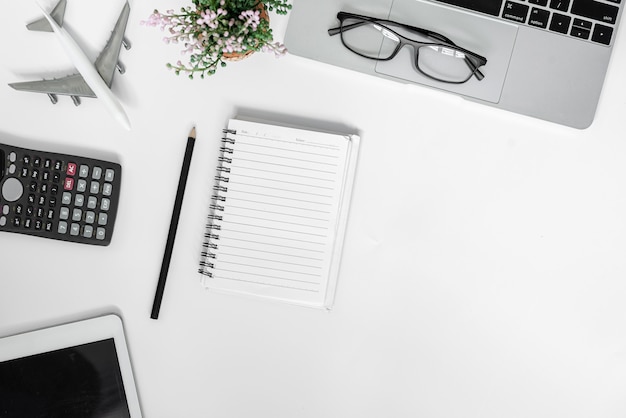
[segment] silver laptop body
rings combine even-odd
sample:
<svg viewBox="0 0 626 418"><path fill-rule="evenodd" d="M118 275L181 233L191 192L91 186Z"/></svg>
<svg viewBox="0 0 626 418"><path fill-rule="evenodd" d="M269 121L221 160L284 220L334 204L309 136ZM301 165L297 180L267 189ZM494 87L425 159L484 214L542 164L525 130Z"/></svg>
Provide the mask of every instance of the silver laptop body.
<svg viewBox="0 0 626 418"><path fill-rule="evenodd" d="M622 0L337 0L294 0L285 37L285 44L291 54L402 82L419 84L461 95L465 98L518 113L581 129L588 127L593 121L611 54L623 7ZM440 33L464 48L487 58L487 63L481 70L485 76L481 81L475 77L462 84L449 84L427 78L414 69L412 50L408 47L402 48L396 57L388 61L371 60L355 54L342 45L341 36L329 36L328 29L340 26L336 14L341 11L395 21Z"/></svg>

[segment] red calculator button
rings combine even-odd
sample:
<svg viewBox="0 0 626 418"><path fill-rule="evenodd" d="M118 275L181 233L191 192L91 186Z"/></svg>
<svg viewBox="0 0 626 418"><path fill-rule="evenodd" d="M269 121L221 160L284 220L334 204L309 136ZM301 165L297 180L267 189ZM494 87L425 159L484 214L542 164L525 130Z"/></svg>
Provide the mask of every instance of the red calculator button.
<svg viewBox="0 0 626 418"><path fill-rule="evenodd" d="M66 177L64 181L64 190L72 190L74 185L74 179L69 177Z"/></svg>
<svg viewBox="0 0 626 418"><path fill-rule="evenodd" d="M74 163L68 163L67 167L66 174L70 176L74 176L76 174L77 170L77 165Z"/></svg>

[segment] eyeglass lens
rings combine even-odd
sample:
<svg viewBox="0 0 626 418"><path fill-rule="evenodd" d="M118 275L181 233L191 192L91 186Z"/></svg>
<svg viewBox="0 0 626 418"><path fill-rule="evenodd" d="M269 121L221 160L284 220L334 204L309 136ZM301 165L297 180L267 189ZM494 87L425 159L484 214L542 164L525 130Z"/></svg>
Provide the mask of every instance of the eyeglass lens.
<svg viewBox="0 0 626 418"><path fill-rule="evenodd" d="M355 18L345 18L342 23L341 37L344 44L347 48L360 55L377 60L386 60L393 56L401 44L399 34L413 40L430 43L434 41L398 25L387 22L383 25L378 23ZM467 81L475 71L475 67L468 62L469 58L461 51L447 45L440 45L436 44L418 46L416 65L419 70L431 77L443 81L457 83Z"/></svg>

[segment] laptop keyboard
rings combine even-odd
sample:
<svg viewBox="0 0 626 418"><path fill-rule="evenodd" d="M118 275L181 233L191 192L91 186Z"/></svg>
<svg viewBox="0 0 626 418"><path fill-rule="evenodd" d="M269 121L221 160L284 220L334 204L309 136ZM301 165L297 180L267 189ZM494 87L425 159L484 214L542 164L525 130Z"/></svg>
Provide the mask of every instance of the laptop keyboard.
<svg viewBox="0 0 626 418"><path fill-rule="evenodd" d="M483 13L518 23L550 31L586 41L606 45L610 45L616 28L616 24L622 0L478 0L438 0L438 1Z"/></svg>

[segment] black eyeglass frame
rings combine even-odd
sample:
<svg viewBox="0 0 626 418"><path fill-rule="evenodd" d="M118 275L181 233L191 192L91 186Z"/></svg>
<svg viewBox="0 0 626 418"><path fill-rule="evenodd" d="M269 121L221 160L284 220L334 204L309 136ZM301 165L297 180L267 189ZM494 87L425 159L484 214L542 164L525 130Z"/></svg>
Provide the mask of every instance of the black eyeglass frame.
<svg viewBox="0 0 626 418"><path fill-rule="evenodd" d="M415 67L420 73L429 78L442 82L456 84L461 84L467 82L473 75L479 80L484 79L484 74L478 69L487 63L487 59L480 55L456 45L453 41L441 34L428 30L390 20L375 18L347 12L341 11L337 15L340 25L334 28L328 29L329 36L334 36L340 34L343 45L352 52L362 57L378 61L388 61L394 58L401 49L407 45L411 45L415 52ZM465 54L465 62L472 71L466 79L462 81L452 81L438 78L426 73L420 69L418 64L419 54L419 48L423 46L444 46L451 47ZM343 39L343 32L360 26L367 23L375 23L380 25L391 32L398 37L400 41L391 55L385 58L378 58L365 55L351 48ZM402 35L385 25L385 23L396 25L428 37L440 41L431 43L414 40L406 37ZM343 21L348 18L358 19L364 21L350 25L344 25Z"/></svg>

